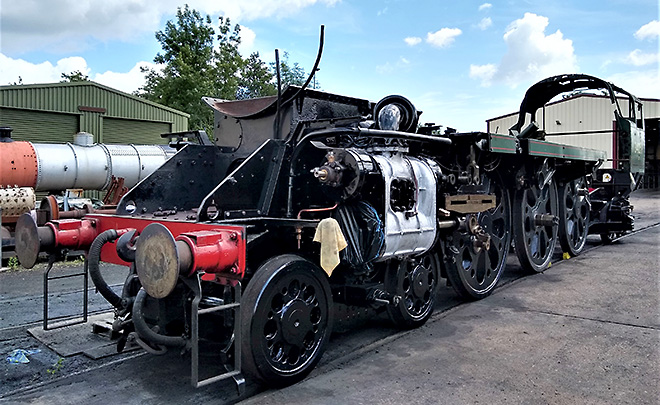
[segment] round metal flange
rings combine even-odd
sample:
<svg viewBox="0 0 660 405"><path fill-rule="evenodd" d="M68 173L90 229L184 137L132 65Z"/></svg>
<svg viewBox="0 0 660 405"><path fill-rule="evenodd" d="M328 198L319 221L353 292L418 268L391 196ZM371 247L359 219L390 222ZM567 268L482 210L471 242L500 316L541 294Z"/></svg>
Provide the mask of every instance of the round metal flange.
<svg viewBox="0 0 660 405"><path fill-rule="evenodd" d="M41 200L39 209L43 211L47 212L47 218L45 218L45 222L53 220L59 220L59 208L56 197L52 195L49 195Z"/></svg>
<svg viewBox="0 0 660 405"><path fill-rule="evenodd" d="M22 266L26 268L32 268L36 263L40 250L40 242L37 225L33 218L28 212L20 216L16 223L15 240L15 252Z"/></svg>
<svg viewBox="0 0 660 405"><path fill-rule="evenodd" d="M136 270L140 281L146 292L153 298L163 298L169 295L176 286L179 274L179 257L174 238L168 229L160 223L153 223L145 227L136 242L135 263Z"/></svg>

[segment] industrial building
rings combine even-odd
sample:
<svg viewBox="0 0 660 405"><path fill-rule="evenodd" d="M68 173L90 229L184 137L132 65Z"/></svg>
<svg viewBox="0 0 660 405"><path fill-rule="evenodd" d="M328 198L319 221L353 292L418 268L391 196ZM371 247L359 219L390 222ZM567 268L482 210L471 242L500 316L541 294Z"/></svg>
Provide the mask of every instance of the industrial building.
<svg viewBox="0 0 660 405"><path fill-rule="evenodd" d="M12 127L12 139L43 143L59 143L72 142L74 133L85 132L94 134L93 142L111 144L163 144L168 142L159 135L164 133L184 131L188 130L188 114L91 81L44 84L0 86L0 127Z"/></svg>
<svg viewBox="0 0 660 405"><path fill-rule="evenodd" d="M547 104L537 112L536 121L541 130L546 132L546 140L554 142L607 151L608 159L602 167L607 168L613 167L613 158L616 154L617 147L615 134L616 126L614 119L614 107L608 97L594 94L582 93L556 101ZM659 129L660 125L660 99L654 99L642 98L646 139L646 172L643 187L648 188L659 188L660 166ZM519 112L516 112L487 120L487 131L491 133L508 134L508 130L517 122ZM628 115L628 98L617 98L623 115Z"/></svg>

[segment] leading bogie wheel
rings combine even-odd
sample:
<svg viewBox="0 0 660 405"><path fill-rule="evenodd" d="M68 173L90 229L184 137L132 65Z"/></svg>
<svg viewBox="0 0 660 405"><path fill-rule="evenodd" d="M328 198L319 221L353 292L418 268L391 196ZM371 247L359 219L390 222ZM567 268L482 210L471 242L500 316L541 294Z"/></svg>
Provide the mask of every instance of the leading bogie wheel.
<svg viewBox="0 0 660 405"><path fill-rule="evenodd" d="M590 205L586 178L582 177L565 183L559 190L559 212L560 216L559 233L559 240L563 251L568 253L572 256L576 256L580 254L586 243L589 228L590 212Z"/></svg>
<svg viewBox="0 0 660 405"><path fill-rule="evenodd" d="M439 260L437 254L433 252L429 252L420 256L406 258L402 260L393 260L389 262L385 277L385 282L387 291L400 298L396 304L387 306L388 315L395 325L401 328L408 329L421 326L429 319L433 311L439 284Z"/></svg>
<svg viewBox="0 0 660 405"><path fill-rule="evenodd" d="M512 227L516 253L523 269L531 273L544 271L549 265L555 249L559 225L557 188L553 176L542 169L537 175L537 180L528 186L516 191L513 204L513 218Z"/></svg>
<svg viewBox="0 0 660 405"><path fill-rule="evenodd" d="M507 190L500 182L493 179L485 178L489 183L489 193L496 195L496 206L490 210L475 214L471 214L466 217L466 229L456 229L451 236L443 242L444 256L443 266L448 279L456 293L463 298L472 300L481 299L491 294L506 266L506 259L511 243L510 231L511 223L511 214L509 194Z"/></svg>
<svg viewBox="0 0 660 405"><path fill-rule="evenodd" d="M269 259L260 266L247 286L241 302L241 322L243 365L243 370L271 386L285 386L298 382L310 373L320 359L330 337L332 325L332 297L327 275L316 265L298 255L286 254Z"/></svg>

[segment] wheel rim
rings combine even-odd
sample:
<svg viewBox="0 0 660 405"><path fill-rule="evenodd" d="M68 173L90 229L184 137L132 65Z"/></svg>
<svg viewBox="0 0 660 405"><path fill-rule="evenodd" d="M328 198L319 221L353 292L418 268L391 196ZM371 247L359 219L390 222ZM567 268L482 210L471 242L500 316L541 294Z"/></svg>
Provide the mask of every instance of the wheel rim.
<svg viewBox="0 0 660 405"><path fill-rule="evenodd" d="M426 322L433 312L439 283L439 262L438 255L434 252L429 252L421 256L407 258L401 261L390 261L385 275L387 290L392 294L400 297L399 303L386 306L388 314L395 325L402 328L411 328L420 326Z"/></svg>
<svg viewBox="0 0 660 405"><path fill-rule="evenodd" d="M560 215L561 221L559 231L560 242L563 250L568 252L573 256L577 256L584 248L588 234L590 206L588 195L580 191L586 188L586 180L584 177L566 183L562 188L560 194Z"/></svg>
<svg viewBox="0 0 660 405"><path fill-rule="evenodd" d="M514 221L513 226L516 250L521 266L528 271L540 272L546 269L550 262L556 243L558 224L541 224L539 218L546 217L550 222L550 218L558 218L558 201L556 184L552 178L544 181L542 172L538 183L524 189L517 191L516 196Z"/></svg>
<svg viewBox="0 0 660 405"><path fill-rule="evenodd" d="M474 242L475 236L466 231L457 230L447 242L445 253L445 267L447 275L455 291L464 298L481 298L490 293L497 283L506 264L506 258L510 245L510 227L511 223L510 212L510 202L507 190L496 181L490 180L489 192L496 195L496 206L490 210L476 214L477 223L489 238L490 242L488 248L476 246Z"/></svg>
<svg viewBox="0 0 660 405"><path fill-rule="evenodd" d="M298 266L274 278L265 288L257 304L257 309L253 318L252 342L257 344L268 367L271 371L284 376L294 374L306 368L317 360L317 355L324 343L328 332L330 305L324 288L316 278L304 273L307 269L300 269L306 266Z"/></svg>
<svg viewBox="0 0 660 405"><path fill-rule="evenodd" d="M438 282L437 259L430 254L417 259L412 259L401 262L399 271L400 277L399 291L402 293L402 303L407 316L414 320L420 320L427 316L433 308L435 294L437 289L436 287Z"/></svg>

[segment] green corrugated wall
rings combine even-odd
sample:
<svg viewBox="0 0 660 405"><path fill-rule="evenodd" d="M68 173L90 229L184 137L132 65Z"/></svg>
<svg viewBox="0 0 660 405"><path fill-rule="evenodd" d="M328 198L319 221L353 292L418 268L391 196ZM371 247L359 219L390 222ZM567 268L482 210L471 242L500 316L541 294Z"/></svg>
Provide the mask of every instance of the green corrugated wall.
<svg viewBox="0 0 660 405"><path fill-rule="evenodd" d="M15 128L13 139L27 140L35 142L71 142L75 133L81 131L93 133L95 142L145 144L164 143L160 137L161 130L169 128L171 132L184 131L188 129L188 114L133 96L94 82L83 82L24 85L0 86L0 126L10 126ZM104 133L104 122L112 122L117 119L122 119L123 135L118 139L112 139L112 134L118 133L115 128L109 128L108 135ZM87 110L100 109L100 112Z"/></svg>

